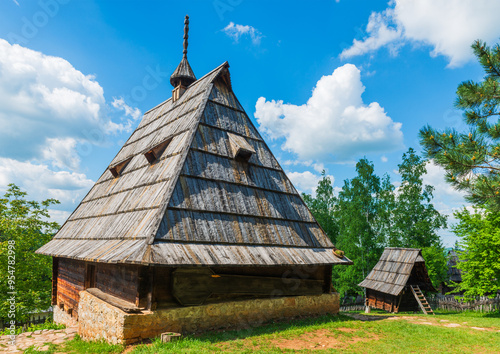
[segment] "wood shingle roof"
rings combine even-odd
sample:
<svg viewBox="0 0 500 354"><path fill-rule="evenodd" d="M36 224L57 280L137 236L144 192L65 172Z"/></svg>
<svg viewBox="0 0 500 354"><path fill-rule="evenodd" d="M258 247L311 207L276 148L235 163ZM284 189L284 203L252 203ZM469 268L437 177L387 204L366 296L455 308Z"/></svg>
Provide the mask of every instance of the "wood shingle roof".
<svg viewBox="0 0 500 354"><path fill-rule="evenodd" d="M424 262L420 249L408 248L402 248L386 247L378 262L365 279L358 285L362 287L397 296L399 295L406 285L416 262Z"/></svg>
<svg viewBox="0 0 500 354"><path fill-rule="evenodd" d="M91 190L52 240L38 251L43 254L94 261L174 265L256 265L349 264L350 260L333 255L334 246L317 223L232 92L227 62L189 86L183 95L175 102L169 99L146 113L141 122ZM248 162L235 159L230 138L231 134L243 143L251 154ZM150 151L156 151L156 155L145 157Z"/></svg>

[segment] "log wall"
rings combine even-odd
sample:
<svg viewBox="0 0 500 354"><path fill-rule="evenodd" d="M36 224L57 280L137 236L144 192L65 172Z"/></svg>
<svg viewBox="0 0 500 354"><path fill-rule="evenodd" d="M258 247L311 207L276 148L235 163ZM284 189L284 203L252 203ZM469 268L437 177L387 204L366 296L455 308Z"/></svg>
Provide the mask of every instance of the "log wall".
<svg viewBox="0 0 500 354"><path fill-rule="evenodd" d="M366 305L375 308L383 310L390 312L397 312L398 308L398 297L388 294L380 292L370 289L366 289L367 297L366 301Z"/></svg>
<svg viewBox="0 0 500 354"><path fill-rule="evenodd" d="M171 267L153 267L119 264L93 263L63 258L59 258L54 263L54 273L57 277L57 286L54 290L54 304L75 318L78 317L79 292L90 287L98 288L105 293L135 304L137 307L153 309L160 308L179 307L179 301L173 296L172 285L172 272L176 269ZM260 298L299 295L306 295L303 291L305 287L300 284L305 280L319 282L319 287L315 294L330 293L331 287L331 266L306 266L294 267L277 266L273 267L215 267L211 268L216 275L237 275L255 277L275 278L278 286L269 288L269 292L264 294L255 279L247 284L244 282L239 284L239 289L243 288L248 285L248 292L244 294L220 293L211 295L206 299L206 303L215 303L227 301ZM257 289L262 293L251 295L252 289Z"/></svg>
<svg viewBox="0 0 500 354"><path fill-rule="evenodd" d="M133 265L117 264L95 263L96 269L95 287L106 293L130 302L134 303L136 302L139 282L139 266Z"/></svg>
<svg viewBox="0 0 500 354"><path fill-rule="evenodd" d="M302 295L299 290L294 294L294 289L299 289L302 280L314 280L320 282L321 286L317 293L318 295L322 293L330 293L331 287L331 266L301 266L297 267L283 266L274 266L270 267L211 267L210 269L217 275L237 275L253 277L267 277L276 278L279 286L271 288L268 294L264 295L236 294L212 294L206 299L205 303L215 303L227 301L248 299L255 298L276 297L280 297L280 290L287 295ZM153 308L178 307L179 303L172 294L172 272L176 269L169 267L154 267L154 282L152 297ZM248 282L249 287L253 286L251 282ZM241 287L246 284L240 284Z"/></svg>
<svg viewBox="0 0 500 354"><path fill-rule="evenodd" d="M94 263L64 258L54 258L53 269L53 279L57 279L53 284L53 288L52 301L54 306L57 306L73 317L78 319L78 314L79 292L90 287L95 287L106 293L139 305L139 277L141 268L147 268L141 266L118 264ZM142 294L143 301L147 294Z"/></svg>
<svg viewBox="0 0 500 354"><path fill-rule="evenodd" d="M79 292L84 290L85 280L85 268L86 270L85 262L71 259L62 258L58 258L57 265L58 266L57 273L57 305L73 317L77 318L78 314Z"/></svg>

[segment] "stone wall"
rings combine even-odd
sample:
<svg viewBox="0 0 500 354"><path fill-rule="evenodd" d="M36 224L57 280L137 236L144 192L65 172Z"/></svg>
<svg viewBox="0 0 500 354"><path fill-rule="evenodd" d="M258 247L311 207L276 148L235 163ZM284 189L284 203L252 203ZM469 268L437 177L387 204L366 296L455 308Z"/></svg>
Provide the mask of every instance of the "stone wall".
<svg viewBox="0 0 500 354"><path fill-rule="evenodd" d="M54 305L53 310L53 318L54 322L66 325L68 327L76 326L77 322L75 318L74 318L62 309L60 308L56 305Z"/></svg>
<svg viewBox="0 0 500 354"><path fill-rule="evenodd" d="M267 299L256 299L195 306L172 308L134 314L126 313L84 291L80 295L79 312L79 335L86 340L95 340L104 339L112 343L120 343L127 344L153 337L168 331L186 333L191 333L222 328L238 329L260 325L271 320L290 318L298 316L310 316L326 314L336 314L339 310L339 297L338 293L307 296L302 296Z"/></svg>
<svg viewBox="0 0 500 354"><path fill-rule="evenodd" d="M113 344L121 343L125 342L124 329L125 320L129 314L111 305L104 301L85 291L80 292L79 313L78 325L79 327L79 335L86 340L95 340L104 339Z"/></svg>

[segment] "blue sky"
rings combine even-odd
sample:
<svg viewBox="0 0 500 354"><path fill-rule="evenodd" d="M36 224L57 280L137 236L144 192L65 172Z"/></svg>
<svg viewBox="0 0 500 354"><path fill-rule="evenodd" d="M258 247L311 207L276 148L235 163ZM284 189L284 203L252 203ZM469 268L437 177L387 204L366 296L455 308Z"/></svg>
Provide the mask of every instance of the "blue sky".
<svg viewBox="0 0 500 354"><path fill-rule="evenodd" d="M377 174L388 173L397 184L398 177L395 171L403 153L411 146L419 151L418 130L427 123L437 128L450 127L464 129L460 112L453 109L456 86L465 79L481 80L482 72L472 56L470 45L477 37L494 44L500 36L499 4L492 0L434 0L356 1L260 1L238 0L180 1L0 0L0 132L0 191L13 181L35 199L56 198L63 202L51 214L60 222L65 220L104 170L139 122L142 114L169 97L172 89L168 79L182 57L183 18L187 13L191 17L188 59L198 78L225 61L229 61L234 91L250 117L264 136L299 191L312 193L323 167L334 180L335 187L341 188L344 179L355 177L355 161L364 156L374 162ZM435 185L435 206L447 215L464 204L462 196L444 183L442 170L430 164L426 182ZM447 231L441 233L445 245L453 245L455 238Z"/></svg>

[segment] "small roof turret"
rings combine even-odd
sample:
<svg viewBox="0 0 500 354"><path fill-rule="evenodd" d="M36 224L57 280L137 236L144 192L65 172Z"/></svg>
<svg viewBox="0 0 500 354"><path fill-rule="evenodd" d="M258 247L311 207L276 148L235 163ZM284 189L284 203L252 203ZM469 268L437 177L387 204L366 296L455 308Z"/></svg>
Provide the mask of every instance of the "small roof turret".
<svg viewBox="0 0 500 354"><path fill-rule="evenodd" d="M174 88L180 85L187 87L188 86L197 80L189 63L187 59L188 38L189 24L189 17L190 16L186 15L184 23L185 24L184 29L183 56L182 60L170 78L170 82Z"/></svg>

